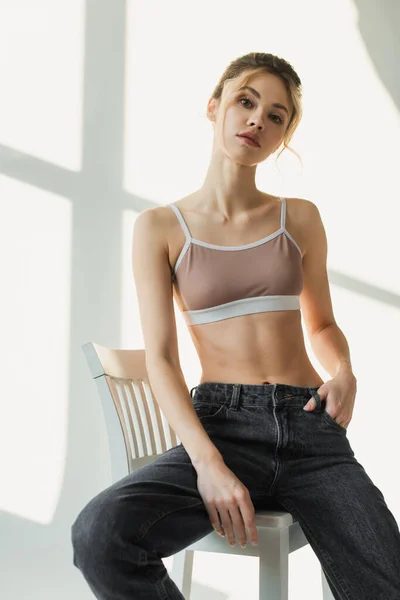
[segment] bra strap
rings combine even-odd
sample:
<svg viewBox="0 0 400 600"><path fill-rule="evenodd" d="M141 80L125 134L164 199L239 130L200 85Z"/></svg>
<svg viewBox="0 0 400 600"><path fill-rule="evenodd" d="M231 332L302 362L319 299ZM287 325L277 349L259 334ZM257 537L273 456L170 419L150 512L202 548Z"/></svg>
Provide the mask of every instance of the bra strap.
<svg viewBox="0 0 400 600"><path fill-rule="evenodd" d="M281 229L285 229L286 210L286 199L283 197L281 197L281 224L280 222Z"/></svg>
<svg viewBox="0 0 400 600"><path fill-rule="evenodd" d="M190 231L179 209L175 204L171 203L170 203L166 206L170 206L175 213L178 219L185 234L187 240L191 240L191 236Z"/></svg>

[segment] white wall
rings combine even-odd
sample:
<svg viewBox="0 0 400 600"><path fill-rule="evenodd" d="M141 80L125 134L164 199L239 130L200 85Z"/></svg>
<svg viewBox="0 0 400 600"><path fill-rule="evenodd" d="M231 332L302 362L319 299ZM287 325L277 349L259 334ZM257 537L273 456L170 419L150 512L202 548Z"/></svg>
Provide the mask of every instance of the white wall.
<svg viewBox="0 0 400 600"><path fill-rule="evenodd" d="M10 600L84 600L94 597L72 562L70 526L83 505L110 483L107 443L100 403L80 346L90 340L113 347L143 347L131 266L131 240L134 217L147 207L176 200L201 186L211 153L212 127L205 117L206 103L222 71L231 60L250 51L269 51L290 60L303 81L305 116L291 144L304 160L303 172L294 156L279 159L280 173L272 162L259 167L257 185L269 193L308 198L319 206L329 238L328 268L335 315L349 342L358 385L355 410L348 434L356 455L383 494L396 520L400 522L400 491L398 487L399 359L400 318L398 149L400 140L399 87L397 75L399 10L396 2L338 0L334 3L254 0L250 3L237 2L137 1L99 1L2 0L0 7L0 272L2 276L1 310L0 531L1 596ZM232 600L257 598L257 562L250 558L197 554L193 600L201 598ZM319 563L309 546L290 556L290 599L320 599ZM189 386L198 383L199 363L181 315L177 314L182 363ZM311 359L324 379L328 377L307 346Z"/></svg>

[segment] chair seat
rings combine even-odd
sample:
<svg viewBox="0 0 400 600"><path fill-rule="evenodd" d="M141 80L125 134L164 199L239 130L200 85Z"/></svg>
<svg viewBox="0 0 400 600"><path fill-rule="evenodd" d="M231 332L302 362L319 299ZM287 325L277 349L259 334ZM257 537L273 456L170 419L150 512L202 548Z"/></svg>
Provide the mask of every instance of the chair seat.
<svg viewBox="0 0 400 600"><path fill-rule="evenodd" d="M259 541L266 536L271 539L284 539L287 535L288 543L288 553L293 552L307 544L307 541L297 519L287 512L276 510L256 510L255 517L256 525L259 529ZM208 535L193 543L186 548L186 551L200 551L233 554L237 554L251 556L260 556L260 545L253 547L249 541L244 549L237 543L234 547L230 547L226 539L212 530Z"/></svg>
<svg viewBox="0 0 400 600"><path fill-rule="evenodd" d="M256 510L255 515L256 526L275 528L285 528L297 522L297 519L290 514L289 512L276 510Z"/></svg>

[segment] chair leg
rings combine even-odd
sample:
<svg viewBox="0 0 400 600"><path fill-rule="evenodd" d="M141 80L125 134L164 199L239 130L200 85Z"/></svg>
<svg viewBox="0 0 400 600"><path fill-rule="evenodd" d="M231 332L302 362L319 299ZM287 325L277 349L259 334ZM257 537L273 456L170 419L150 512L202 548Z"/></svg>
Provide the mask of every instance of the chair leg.
<svg viewBox="0 0 400 600"><path fill-rule="evenodd" d="M194 551L185 549L173 555L171 574L169 575L185 598L186 600L190 600L190 596L192 577L194 555Z"/></svg>
<svg viewBox="0 0 400 600"><path fill-rule="evenodd" d="M288 600L288 583L289 549L289 532L288 528L278 529L271 529L266 528L258 530L259 545L259 600Z"/></svg>
<svg viewBox="0 0 400 600"><path fill-rule="evenodd" d="M323 600L334 600L334 597L331 590L328 582L325 575L324 571L321 566L321 570L322 590L322 596Z"/></svg>

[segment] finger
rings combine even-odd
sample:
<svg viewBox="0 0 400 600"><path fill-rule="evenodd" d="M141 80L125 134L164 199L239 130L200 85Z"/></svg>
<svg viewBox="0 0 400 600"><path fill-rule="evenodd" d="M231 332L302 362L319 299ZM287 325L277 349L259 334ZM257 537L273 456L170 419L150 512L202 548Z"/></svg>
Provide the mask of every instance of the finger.
<svg viewBox="0 0 400 600"><path fill-rule="evenodd" d="M239 507L244 523L245 527L248 532L248 536L253 546L258 545L258 534L256 526L255 517L255 511L253 503L250 498L240 503Z"/></svg>
<svg viewBox="0 0 400 600"><path fill-rule="evenodd" d="M220 536L224 537L225 535L224 531L221 525L219 515L217 510L216 507L211 507L213 506L208 505L207 510L211 523L215 530Z"/></svg>
<svg viewBox="0 0 400 600"><path fill-rule="evenodd" d="M238 541L242 547L246 547L247 543L246 533L244 521L241 513L237 505L233 505L229 510L231 521L232 521L234 530L236 534Z"/></svg>
<svg viewBox="0 0 400 600"><path fill-rule="evenodd" d="M316 405L316 401L314 397L312 397L306 404L303 408L303 410L310 411L315 409Z"/></svg>
<svg viewBox="0 0 400 600"><path fill-rule="evenodd" d="M325 409L327 413L331 416L331 418L337 421L336 416L339 414L337 413L333 414L329 411L326 409Z"/></svg>
<svg viewBox="0 0 400 600"><path fill-rule="evenodd" d="M228 511L226 508L218 507L218 509L223 529L225 533L225 536L230 546L235 546L236 541L233 529L233 525Z"/></svg>

